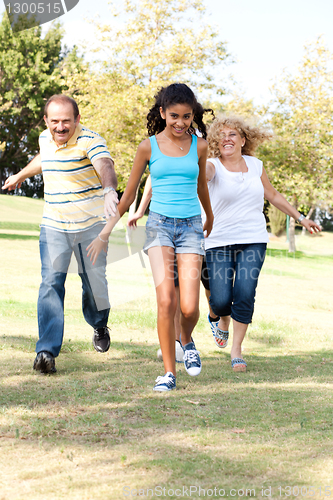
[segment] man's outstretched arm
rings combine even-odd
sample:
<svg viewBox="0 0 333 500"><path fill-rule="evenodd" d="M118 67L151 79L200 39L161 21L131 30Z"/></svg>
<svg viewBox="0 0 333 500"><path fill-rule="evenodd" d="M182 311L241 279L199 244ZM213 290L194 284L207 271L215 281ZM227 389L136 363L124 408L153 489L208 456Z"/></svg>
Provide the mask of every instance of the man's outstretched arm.
<svg viewBox="0 0 333 500"><path fill-rule="evenodd" d="M20 188L23 181L38 174L42 174L41 158L41 154L37 154L29 163L29 164L16 174L9 176L2 187L2 191L8 189L8 191L14 190L16 187Z"/></svg>
<svg viewBox="0 0 333 500"><path fill-rule="evenodd" d="M117 205L119 202L118 197L116 192L117 184L117 179L114 167L114 161L110 158L104 157L93 161L93 165L101 180L102 187L107 190L107 188L113 188L104 195L104 213L107 219L111 217L109 216L115 217L117 210Z"/></svg>

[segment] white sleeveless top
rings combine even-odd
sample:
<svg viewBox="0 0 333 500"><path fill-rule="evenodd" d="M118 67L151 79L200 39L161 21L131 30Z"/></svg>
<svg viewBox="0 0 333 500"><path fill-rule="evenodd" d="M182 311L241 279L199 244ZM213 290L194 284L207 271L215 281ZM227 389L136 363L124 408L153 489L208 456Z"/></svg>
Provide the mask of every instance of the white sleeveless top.
<svg viewBox="0 0 333 500"><path fill-rule="evenodd" d="M251 156L243 156L249 172L231 172L226 169L218 158L208 159L215 167L215 175L208 183L211 204L214 216L213 230L205 240L205 250L212 248L226 245L252 243L265 243L269 241L263 209L264 201L264 189L261 179L263 164L259 159Z"/></svg>

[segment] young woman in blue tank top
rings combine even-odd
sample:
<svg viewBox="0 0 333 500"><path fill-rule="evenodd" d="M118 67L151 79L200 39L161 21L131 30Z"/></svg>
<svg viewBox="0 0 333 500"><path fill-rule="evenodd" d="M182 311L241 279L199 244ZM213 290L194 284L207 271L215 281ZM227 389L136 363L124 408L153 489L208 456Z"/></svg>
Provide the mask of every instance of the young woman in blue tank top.
<svg viewBox="0 0 333 500"><path fill-rule="evenodd" d="M204 109L197 101L195 95L187 85L177 83L161 89L155 97L155 103L147 115L147 127L150 138L145 140L139 145L127 186L118 206L119 213L118 218L126 211L134 200L137 188L145 169L149 165L152 184L152 198L146 228L146 239L144 250L149 257L156 289L158 311L157 324L158 334L164 362L165 375L157 378L154 391L168 391L176 388L175 347L174 317L177 303L174 281L174 259L176 254L179 277L181 316L181 338L184 351L184 366L189 375L196 376L201 372L201 361L192 339L192 332L199 318L199 293L202 258L204 254L204 230L209 235L213 225L213 216L210 203L206 179L206 160L207 156L206 129L203 119ZM108 238L117 218L111 218L99 235L88 248L88 254L94 261ZM206 214L206 221L203 228L199 199ZM195 136L194 122L203 138Z"/></svg>

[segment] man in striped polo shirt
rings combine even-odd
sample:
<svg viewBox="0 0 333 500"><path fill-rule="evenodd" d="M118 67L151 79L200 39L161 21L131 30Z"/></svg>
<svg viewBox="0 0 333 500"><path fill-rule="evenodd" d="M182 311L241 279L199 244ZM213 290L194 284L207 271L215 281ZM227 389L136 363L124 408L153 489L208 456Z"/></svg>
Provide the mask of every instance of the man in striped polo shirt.
<svg viewBox="0 0 333 500"><path fill-rule="evenodd" d="M54 95L47 101L44 111L44 118L47 128L39 137L40 153L28 165L17 174L9 177L2 188L10 190L20 186L24 180L37 174L43 173L45 202L40 235L40 252L42 272L42 282L40 286L38 301L38 313L39 339L36 346L37 355L32 368L43 373L52 373L56 371L54 358L58 356L62 345L64 328L64 308L65 282L72 254L74 253L78 266L78 272L82 281L82 308L85 319L94 329L93 340L94 348L99 352L106 352L111 344L107 325L110 307L105 273L106 265L106 252L101 252L98 261L93 266L87 255L86 247L100 232L106 218L116 215L118 199L116 191L117 181L113 162L104 139L96 133L81 125L78 106L74 99L64 95Z"/></svg>

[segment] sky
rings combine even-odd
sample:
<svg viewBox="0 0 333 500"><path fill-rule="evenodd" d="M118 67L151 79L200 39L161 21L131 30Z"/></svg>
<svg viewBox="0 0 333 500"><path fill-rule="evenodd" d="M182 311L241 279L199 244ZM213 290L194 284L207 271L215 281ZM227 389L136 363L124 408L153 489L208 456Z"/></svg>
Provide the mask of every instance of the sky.
<svg viewBox="0 0 333 500"><path fill-rule="evenodd" d="M218 27L221 39L227 43L227 49L237 63L230 66L229 70L234 76L236 83L232 86L226 82L231 89L249 99L253 99L255 104L266 104L270 98L270 93L269 89L274 79L280 75L285 68L291 71L295 71L303 56L305 44L314 41L318 36L323 35L323 39L329 50L333 51L333 31L332 27L333 13L333 0L251 0L202 0L210 14L210 22ZM70 46L77 43L81 40L87 40L93 33L93 28L85 20L99 13L104 22L112 21L112 17L107 0L79 0L77 6L60 18L65 30L65 43ZM0 9L3 13L3 3ZM225 73L220 77L225 79Z"/></svg>

